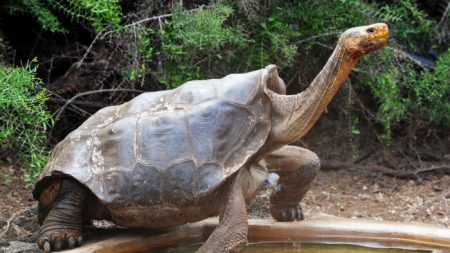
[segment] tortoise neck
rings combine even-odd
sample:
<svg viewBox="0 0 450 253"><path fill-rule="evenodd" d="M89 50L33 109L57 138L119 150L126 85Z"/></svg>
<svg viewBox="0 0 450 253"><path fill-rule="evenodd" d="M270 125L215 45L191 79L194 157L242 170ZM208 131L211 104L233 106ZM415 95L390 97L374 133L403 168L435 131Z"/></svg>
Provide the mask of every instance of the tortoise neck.
<svg viewBox="0 0 450 253"><path fill-rule="evenodd" d="M274 128L272 135L274 141L283 145L294 142L304 136L312 127L317 121L349 75L352 69L360 58L348 53L339 42L335 49L325 65L306 90L298 94L292 95L284 95L273 93L269 94L272 100L276 117L273 122Z"/></svg>
<svg viewBox="0 0 450 253"><path fill-rule="evenodd" d="M291 141L295 141L305 135L312 127L323 113L333 98L343 85L346 80L359 59L352 56L342 49L340 43L338 45L324 67L305 91L295 95L295 102L299 103L293 108L297 108L292 111L290 116L293 120L292 125L298 127L292 127Z"/></svg>

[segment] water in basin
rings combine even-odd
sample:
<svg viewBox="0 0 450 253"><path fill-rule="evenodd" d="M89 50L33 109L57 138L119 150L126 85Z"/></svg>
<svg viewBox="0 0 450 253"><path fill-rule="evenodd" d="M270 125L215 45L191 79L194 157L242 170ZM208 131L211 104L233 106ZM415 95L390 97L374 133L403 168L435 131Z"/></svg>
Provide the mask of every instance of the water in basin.
<svg viewBox="0 0 450 253"><path fill-rule="evenodd" d="M395 248L376 248L354 245L334 244L296 243L255 243L249 245L242 250L242 253L297 253L301 252L302 253L430 253L433 251L421 250L397 249ZM182 246L163 250L157 252L166 253L194 253L199 247L199 245L191 245L187 246ZM154 250L149 252L155 252Z"/></svg>

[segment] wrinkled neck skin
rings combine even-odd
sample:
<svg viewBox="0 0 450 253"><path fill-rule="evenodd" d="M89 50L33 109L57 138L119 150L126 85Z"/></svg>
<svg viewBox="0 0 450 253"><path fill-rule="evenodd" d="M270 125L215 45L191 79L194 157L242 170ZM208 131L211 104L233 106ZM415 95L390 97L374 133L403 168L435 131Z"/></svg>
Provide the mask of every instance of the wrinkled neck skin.
<svg viewBox="0 0 450 253"><path fill-rule="evenodd" d="M277 149L282 146L293 142L304 136L314 125L325 110L327 106L348 77L352 69L359 60L360 55L350 54L342 46L340 42L335 49L325 65L306 90L296 95L281 95L269 90L267 92L272 102L273 108L271 140L268 149L273 150Z"/></svg>

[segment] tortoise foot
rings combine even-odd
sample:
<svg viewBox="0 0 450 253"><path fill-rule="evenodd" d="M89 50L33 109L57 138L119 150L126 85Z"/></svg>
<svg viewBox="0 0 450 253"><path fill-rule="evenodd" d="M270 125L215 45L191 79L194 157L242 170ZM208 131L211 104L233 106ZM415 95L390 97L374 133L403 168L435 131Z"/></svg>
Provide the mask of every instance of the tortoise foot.
<svg viewBox="0 0 450 253"><path fill-rule="evenodd" d="M76 230L69 230L65 229L65 230L56 231L58 232L53 231L50 233L45 233L40 235L38 240L38 244L40 248L46 252L56 251L73 248L81 245L82 241L82 235L80 231Z"/></svg>
<svg viewBox="0 0 450 253"><path fill-rule="evenodd" d="M287 221L304 220L304 216L302 210L302 208L300 204L294 204L290 205L281 205L271 206L271 214L274 219L278 221Z"/></svg>

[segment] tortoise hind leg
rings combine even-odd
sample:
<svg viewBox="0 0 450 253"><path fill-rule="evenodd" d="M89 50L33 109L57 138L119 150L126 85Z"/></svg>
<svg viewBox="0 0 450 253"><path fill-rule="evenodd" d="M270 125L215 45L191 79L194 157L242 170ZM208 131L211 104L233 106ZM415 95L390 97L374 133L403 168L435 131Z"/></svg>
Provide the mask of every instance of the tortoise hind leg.
<svg viewBox="0 0 450 253"><path fill-rule="evenodd" d="M228 188L226 199L223 204L223 210L220 216L220 220L218 225L208 239L196 253L206 253L213 252L218 253L239 252L242 247L246 245L247 239L248 228L247 213L240 178L240 174L238 174L233 181L230 188Z"/></svg>
<svg viewBox="0 0 450 253"><path fill-rule="evenodd" d="M72 248L81 244L82 240L82 228L83 220L86 209L86 205L87 191L78 183L71 180L64 180L61 185L60 191L54 202L51 206L47 216L45 218L39 232L38 240L37 242L40 248L47 252L54 250L60 250L66 248Z"/></svg>
<svg viewBox="0 0 450 253"><path fill-rule="evenodd" d="M293 146L285 146L282 148L275 151L265 158L264 161L269 171L276 172L280 177L279 182L280 190L273 192L270 198L270 207L273 218L279 221L284 221L303 220L304 218L300 204L300 202L304 197L308 190L313 180L316 176L320 168L320 161L316 154L304 148Z"/></svg>

